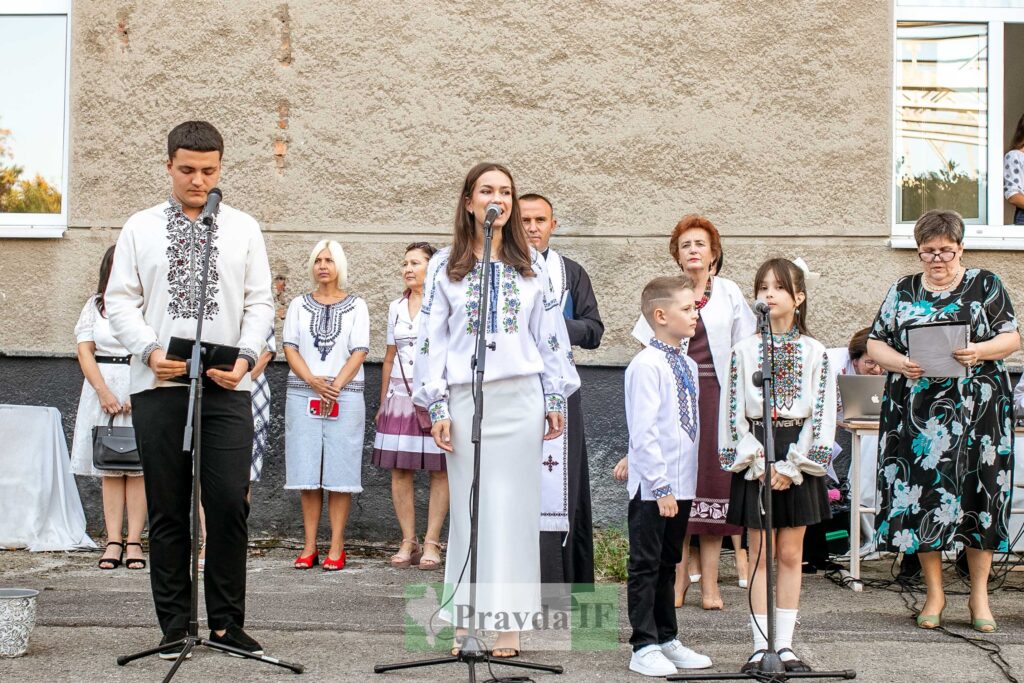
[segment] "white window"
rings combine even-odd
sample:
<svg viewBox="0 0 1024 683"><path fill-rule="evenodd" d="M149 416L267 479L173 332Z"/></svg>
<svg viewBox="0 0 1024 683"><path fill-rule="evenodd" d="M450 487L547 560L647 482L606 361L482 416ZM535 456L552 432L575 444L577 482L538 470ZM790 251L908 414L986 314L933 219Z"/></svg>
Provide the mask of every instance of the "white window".
<svg viewBox="0 0 1024 683"><path fill-rule="evenodd" d="M922 212L936 208L953 209L962 214L967 225L966 243L973 248L1024 249L1024 225L1014 225L1014 207L1004 199L1003 159L1010 146L1017 123L1024 114L1024 0L897 0L895 10L894 63L893 220L892 246L913 248L913 224Z"/></svg>
<svg viewBox="0 0 1024 683"><path fill-rule="evenodd" d="M70 0L0 0L0 62L9 66L4 71L3 93L0 97L0 237L60 237L66 229L68 221L68 158L69 114Z"/></svg>

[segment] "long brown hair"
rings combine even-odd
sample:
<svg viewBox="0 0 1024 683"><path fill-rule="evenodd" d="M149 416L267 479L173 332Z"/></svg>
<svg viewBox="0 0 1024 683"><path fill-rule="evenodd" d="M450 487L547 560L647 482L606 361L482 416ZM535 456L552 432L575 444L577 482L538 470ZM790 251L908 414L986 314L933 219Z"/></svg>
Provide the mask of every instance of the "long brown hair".
<svg viewBox="0 0 1024 683"><path fill-rule="evenodd" d="M1024 146L1024 115L1022 115L1017 124L1015 132L1012 138L1012 142L1008 151L1015 150L1021 150Z"/></svg>
<svg viewBox="0 0 1024 683"><path fill-rule="evenodd" d="M797 292L804 294L804 301L797 306L795 312L795 323L800 334L805 335L809 334L807 323L807 293L804 272L791 261L783 258L773 258L762 263L757 272L754 279L754 298L758 296L759 288L766 278L769 272L773 273L778 283L795 299Z"/></svg>
<svg viewBox="0 0 1024 683"><path fill-rule="evenodd" d="M532 269L529 243L522 223L515 184L511 174L505 166L490 162L476 164L468 173L458 199L455 215L452 247L446 271L449 278L452 282L462 280L475 266L477 260L473 249L476 232L474 215L465 208L465 201L471 197L477 181L484 173L494 170L501 172L509 179L512 189L512 206L509 218L501 228L502 238L499 253L500 260L509 265L513 266L522 277L532 277L536 274Z"/></svg>
<svg viewBox="0 0 1024 683"><path fill-rule="evenodd" d="M101 260L97 290L96 306L101 315L105 315L105 291L107 287L111 270L115 248L112 244L105 252Z"/></svg>

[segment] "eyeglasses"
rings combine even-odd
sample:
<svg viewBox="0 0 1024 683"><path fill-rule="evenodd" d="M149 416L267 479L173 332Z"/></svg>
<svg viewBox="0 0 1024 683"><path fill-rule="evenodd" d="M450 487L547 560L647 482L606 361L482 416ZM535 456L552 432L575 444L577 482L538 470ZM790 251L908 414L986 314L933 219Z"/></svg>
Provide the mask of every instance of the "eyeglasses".
<svg viewBox="0 0 1024 683"><path fill-rule="evenodd" d="M956 257L957 253L956 251L950 251L944 250L937 252L932 252L926 251L918 252L919 259L923 262L929 263L933 263L937 261L946 262L950 262Z"/></svg>

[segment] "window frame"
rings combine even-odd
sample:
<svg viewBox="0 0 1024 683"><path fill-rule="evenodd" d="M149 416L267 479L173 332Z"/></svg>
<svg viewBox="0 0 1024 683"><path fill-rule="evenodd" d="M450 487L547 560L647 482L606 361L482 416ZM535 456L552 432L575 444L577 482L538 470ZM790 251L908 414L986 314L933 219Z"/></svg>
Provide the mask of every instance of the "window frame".
<svg viewBox="0 0 1024 683"><path fill-rule="evenodd" d="M987 104L987 193L987 224L966 225L965 244L971 249L1002 250L1024 250L1024 230L1021 226L1005 225L1002 221L1004 209L1003 159L1004 97L1004 28L1007 23L1024 25L1024 8L929 6L923 2L913 6L895 4L892 39L892 127L890 163L891 219L891 233L889 243L892 248L917 248L913 236L913 223L902 223L897 220L897 186L896 163L898 130L897 121L897 67L895 61L898 50L898 24L903 21L943 21L986 25L988 37Z"/></svg>
<svg viewBox="0 0 1024 683"><path fill-rule="evenodd" d="M0 0L0 17L16 15L33 16L65 16L64 114L62 168L60 190L62 199L60 213L49 214L33 213L0 213L0 238L58 238L63 236L68 227L70 170L70 107L72 12L72 0Z"/></svg>

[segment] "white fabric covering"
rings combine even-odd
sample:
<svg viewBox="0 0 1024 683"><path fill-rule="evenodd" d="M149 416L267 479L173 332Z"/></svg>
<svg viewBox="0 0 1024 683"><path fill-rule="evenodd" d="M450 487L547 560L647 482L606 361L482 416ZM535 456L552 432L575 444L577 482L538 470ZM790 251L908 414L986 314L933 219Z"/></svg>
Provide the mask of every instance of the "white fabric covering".
<svg viewBox="0 0 1024 683"><path fill-rule="evenodd" d="M31 551L53 551L97 547L86 533L86 519L70 465L69 455L59 411L51 407L0 405L0 479L0 547L25 548Z"/></svg>

